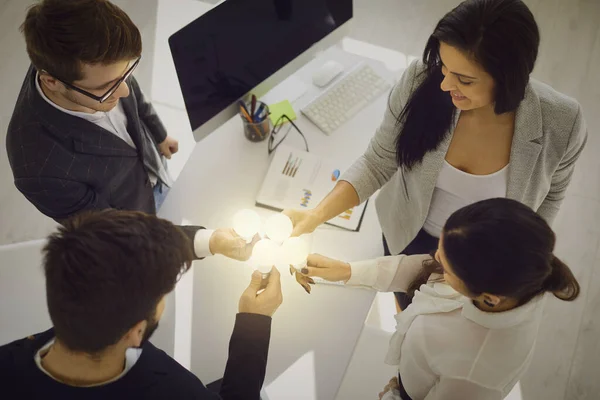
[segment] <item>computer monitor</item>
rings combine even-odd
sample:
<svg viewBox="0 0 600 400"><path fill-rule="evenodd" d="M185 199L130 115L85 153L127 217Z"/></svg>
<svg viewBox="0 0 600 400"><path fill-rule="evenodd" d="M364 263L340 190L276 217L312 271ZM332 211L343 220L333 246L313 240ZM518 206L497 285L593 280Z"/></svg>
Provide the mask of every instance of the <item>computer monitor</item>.
<svg viewBox="0 0 600 400"><path fill-rule="evenodd" d="M238 109L236 102L252 93L260 97L304 65L319 51L331 46L347 34L349 23L353 15L352 0L226 0L171 36L169 43L195 141L201 140L237 113Z"/></svg>

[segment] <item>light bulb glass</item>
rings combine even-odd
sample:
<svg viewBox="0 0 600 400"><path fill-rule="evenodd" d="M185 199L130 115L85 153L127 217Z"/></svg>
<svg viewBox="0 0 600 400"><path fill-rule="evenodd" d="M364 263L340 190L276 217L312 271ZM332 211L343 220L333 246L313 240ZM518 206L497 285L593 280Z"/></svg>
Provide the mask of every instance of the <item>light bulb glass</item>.
<svg viewBox="0 0 600 400"><path fill-rule="evenodd" d="M291 237L284 242L280 249L282 261L283 259L286 264L292 265L294 268L299 270L306 266L306 262L310 251L308 241L303 237Z"/></svg>
<svg viewBox="0 0 600 400"><path fill-rule="evenodd" d="M263 265L259 265L257 269L258 270L263 274L263 278L265 274L270 274L271 270L272 270L272 266Z"/></svg>
<svg viewBox="0 0 600 400"><path fill-rule="evenodd" d="M233 228L237 234L249 242L260 230L261 225L261 221L260 217L256 211L249 209L243 209L238 212L234 215L233 222Z"/></svg>
<svg viewBox="0 0 600 400"><path fill-rule="evenodd" d="M267 239L263 239L254 244L253 252L250 260L252 265L261 272L266 273L262 271L264 270L270 272L274 264L276 263L279 252L279 246L271 240Z"/></svg>
<svg viewBox="0 0 600 400"><path fill-rule="evenodd" d="M273 215L267 219L265 226L265 233L268 238L280 244L287 240L291 236L293 229L293 225L291 219L287 216L281 213Z"/></svg>

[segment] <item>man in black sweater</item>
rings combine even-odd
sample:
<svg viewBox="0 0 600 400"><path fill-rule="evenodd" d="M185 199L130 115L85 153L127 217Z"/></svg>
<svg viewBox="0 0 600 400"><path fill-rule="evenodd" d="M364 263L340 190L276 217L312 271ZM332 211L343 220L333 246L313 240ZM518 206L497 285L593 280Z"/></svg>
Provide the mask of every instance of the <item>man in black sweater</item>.
<svg viewBox="0 0 600 400"><path fill-rule="evenodd" d="M22 28L31 65L26 74L8 129L6 143L8 157L17 189L42 213L59 222L81 211L112 208L155 213L172 182L164 161L178 150L178 142L169 135L132 74L140 62L142 54L141 34L125 12L106 0L41 0L29 9Z"/></svg>
<svg viewBox="0 0 600 400"><path fill-rule="evenodd" d="M52 329L0 347L0 398L11 399L236 399L258 400L265 375L270 335L271 317L282 302L282 297L279 272L274 267L264 291L258 294L263 282L260 273L254 272L250 285L242 295L230 344L227 365L219 394L210 392L200 380L148 341L157 326L165 306L165 298L195 258L193 239L204 228L191 226L177 227L168 221L139 212L106 210L101 212L82 213L66 222L57 232L50 236L44 250L44 263L48 309L53 325Z"/></svg>

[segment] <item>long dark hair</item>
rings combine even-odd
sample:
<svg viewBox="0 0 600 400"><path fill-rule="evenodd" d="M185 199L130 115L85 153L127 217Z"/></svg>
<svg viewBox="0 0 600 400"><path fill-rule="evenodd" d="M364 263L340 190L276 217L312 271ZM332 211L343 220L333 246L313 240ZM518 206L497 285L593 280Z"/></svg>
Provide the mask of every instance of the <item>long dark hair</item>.
<svg viewBox="0 0 600 400"><path fill-rule="evenodd" d="M500 114L516 110L523 97L537 57L540 38L538 28L534 18L527 6L520 0L465 0L441 19L427 42L423 56L425 69L417 79L423 79L397 118L400 131L396 140L396 152L397 162L400 167L410 169L422 160L426 153L435 149L449 132L453 119L455 108L449 95L440 89L443 78L439 53L440 41L460 50L474 59L492 76L495 82L495 113Z"/></svg>
<svg viewBox="0 0 600 400"><path fill-rule="evenodd" d="M486 293L518 299L520 304L524 304L536 296L546 292L552 292L557 298L567 301L575 300L579 295L580 287L569 267L553 254L556 239L554 233L545 220L528 207L516 201L508 199L491 199L482 201L460 209L451 216L446 223L442 233L442 241L444 254L454 274L462 280L468 290L475 296ZM416 289L429 278L432 272L441 273L441 267L437 261L425 262L421 275L410 285L409 294L413 294Z"/></svg>

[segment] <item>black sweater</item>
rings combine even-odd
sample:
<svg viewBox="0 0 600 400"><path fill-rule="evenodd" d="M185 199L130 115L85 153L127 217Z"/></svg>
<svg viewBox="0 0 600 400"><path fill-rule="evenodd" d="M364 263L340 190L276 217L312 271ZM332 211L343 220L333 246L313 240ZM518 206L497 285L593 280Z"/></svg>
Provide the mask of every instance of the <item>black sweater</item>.
<svg viewBox="0 0 600 400"><path fill-rule="evenodd" d="M34 357L38 350L54 337L53 329L11 343L0 347L0 398L8 400L17 399L84 399L88 400L101 399L212 399L237 399L258 400L265 375L270 333L271 317L253 314L238 314L229 347L229 356L221 389L219 394L210 392L199 379L164 352L148 342L143 347L143 351L138 361L128 373L117 381L102 386L89 388L73 387L57 382L40 370L34 361Z"/></svg>

